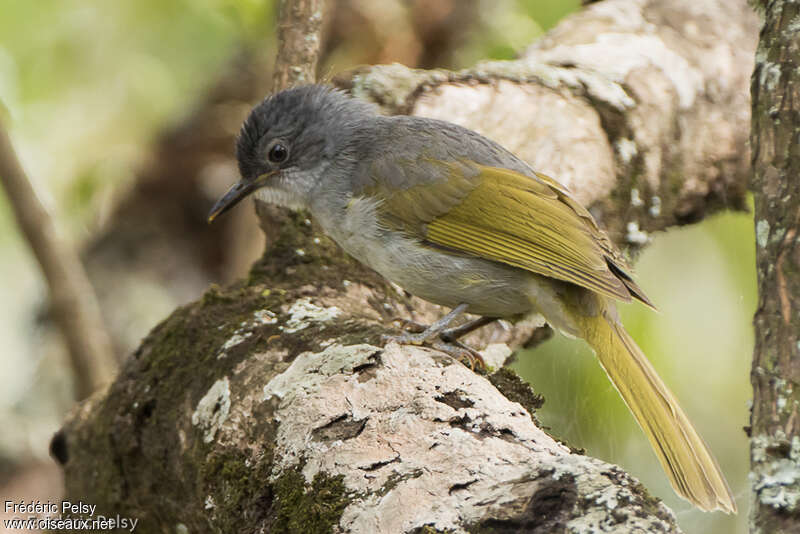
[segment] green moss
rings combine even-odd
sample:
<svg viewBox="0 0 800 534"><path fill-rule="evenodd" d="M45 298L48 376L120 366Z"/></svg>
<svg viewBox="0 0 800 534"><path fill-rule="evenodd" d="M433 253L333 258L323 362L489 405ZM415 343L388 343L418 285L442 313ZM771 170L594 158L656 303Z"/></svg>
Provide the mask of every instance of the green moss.
<svg viewBox="0 0 800 534"><path fill-rule="evenodd" d="M274 484L274 502L275 518L270 531L279 534L326 534L332 532L338 523L345 508L353 499L344 484L342 475L332 477L324 473L318 473L310 485L306 484L305 478L299 470L289 470L279 477Z"/></svg>
<svg viewBox="0 0 800 534"><path fill-rule="evenodd" d="M265 298L258 291L238 287L223 290L212 286L200 301L177 309L151 332L136 352L126 362L120 378L111 386L106 400L100 404L92 429L93 436L82 436L79 440L96 448L93 454L81 452L83 458L92 457L105 464L95 470L97 478L83 483L83 487L102 487L102 503L108 511L125 510L141 519L146 531L162 521L166 509L170 509L193 531L203 531L218 523L232 528L219 531L240 531L232 525L242 521L241 510L258 508L247 504L265 497L264 488L268 487L266 473L259 472L259 465L271 463L271 450L209 455L210 447L201 440L202 431L186 417L187 406L194 407L216 380L223 376L233 376L233 368L252 352L267 346L270 336L278 333L278 324L253 324L253 315L256 310L278 309L279 301ZM215 504L208 516L181 517L185 506L162 498L167 495L182 495L185 502L203 502L209 495ZM273 431L266 422L273 420L268 413L254 412L251 443L272 444ZM252 333L243 343L227 351L225 358L219 358L220 349L244 321ZM269 362L253 371L268 377L273 371ZM183 465L184 472L177 477L172 465ZM186 451L175 445L183 440L189 446ZM267 402L255 410L272 410ZM256 466L253 457L262 459ZM138 499L130 499L131 494L139 495Z"/></svg>
<svg viewBox="0 0 800 534"><path fill-rule="evenodd" d="M612 466L601 474L609 479L614 485L619 487L624 486L631 492L632 497L628 497L624 495L618 495L619 509L625 509L633 502L642 507L641 516L657 517L667 523L672 523L674 519L670 511L662 506L662 500L652 496L648 490L639 482L626 473L620 468L616 466ZM591 507L595 503L587 502L581 507L585 509Z"/></svg>
<svg viewBox="0 0 800 534"><path fill-rule="evenodd" d="M534 392L530 384L526 382L511 369L507 367L503 367L488 376L491 383L507 398L512 401L521 404L528 412L536 425L541 426L536 418L535 413L544 403L544 397Z"/></svg>
<svg viewBox="0 0 800 534"><path fill-rule="evenodd" d="M365 343L379 346L383 346L383 335L391 333L392 331L379 325L370 324L366 324L354 321L346 321L330 327L337 332L338 342L345 346Z"/></svg>
<svg viewBox="0 0 800 534"><path fill-rule="evenodd" d="M233 301L234 295L225 292L221 287L216 284L211 284L201 298L201 305L212 305L220 303L228 303Z"/></svg>
<svg viewBox="0 0 800 534"><path fill-rule="evenodd" d="M272 251L269 260L254 268L249 279L224 288L212 284L199 301L180 307L151 331L136 352L125 363L122 371L92 415L91 426L78 419L68 431L65 452L71 458L66 467L70 495L93 498L107 513L120 512L139 518L145 531L160 531L179 522L191 532L254 532L265 528L273 532L331 532L350 499L341 478L320 475L307 485L298 472L286 474L273 484L270 480L277 426L272 402L254 404L249 422L237 425L242 448L203 442L203 429L191 422L191 413L216 380L226 376L231 382L231 403L237 403L246 383L265 384L301 351L320 350L320 341L340 335L345 343L370 341L378 344L383 328L371 321L345 315L327 322L311 321L307 327L292 333L280 329L288 320L287 306L298 299L321 291L341 289L344 278L370 285L375 290L373 306L381 310L385 301L398 302L394 292L378 275L337 252L329 240L315 238L310 226L296 219L286 231L290 235ZM281 358L259 360L244 373L236 373L241 363L258 351L280 353ZM220 352L236 332L241 342ZM272 313L258 320L255 312L267 310ZM306 254L296 254L298 246L304 247ZM293 239L307 239L298 245Z"/></svg>
<svg viewBox="0 0 800 534"><path fill-rule="evenodd" d="M423 525L422 527L418 527L410 531L410 534L450 534L456 531L452 530L441 530L434 527L430 525Z"/></svg>
<svg viewBox="0 0 800 534"><path fill-rule="evenodd" d="M228 353L228 357L221 359L217 357L223 345L243 323L251 321L255 311L265 309L277 309L279 300L262 296L260 292L247 288L234 288L223 290L212 285L199 302L178 309L152 331L142 345L145 349L137 355L138 373L143 384L153 384L168 381L175 384L175 394L180 395L187 386L191 386L194 400L198 400L216 379L230 371L232 361L236 362L249 351L266 347L268 338L278 332L277 325L254 325L252 329L253 335ZM192 366L185 366L186 355L191 355ZM227 321L220 321L220 317L225 317Z"/></svg>
<svg viewBox="0 0 800 534"><path fill-rule="evenodd" d="M418 478L425 473L420 469L415 470L404 474L392 473L388 478L386 482L376 494L381 497L387 494L394 489L397 485L406 480Z"/></svg>
<svg viewBox="0 0 800 534"><path fill-rule="evenodd" d="M206 505L211 511L212 523L218 532L244 532L250 529L254 530L268 518L273 497L273 489L269 482L269 477L272 460L271 450L257 462L252 462L240 451L229 450L211 455L201 470L201 477L207 496L211 498ZM263 443L272 443L270 439L265 439Z"/></svg>

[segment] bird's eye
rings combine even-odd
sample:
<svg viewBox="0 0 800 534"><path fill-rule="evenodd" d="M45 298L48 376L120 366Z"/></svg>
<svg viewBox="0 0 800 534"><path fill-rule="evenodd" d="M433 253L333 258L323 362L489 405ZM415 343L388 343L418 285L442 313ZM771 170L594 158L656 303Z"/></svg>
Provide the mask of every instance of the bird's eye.
<svg viewBox="0 0 800 534"><path fill-rule="evenodd" d="M287 158L289 153L287 147L279 142L272 145L268 152L268 157L271 162L276 163L280 163L284 162Z"/></svg>

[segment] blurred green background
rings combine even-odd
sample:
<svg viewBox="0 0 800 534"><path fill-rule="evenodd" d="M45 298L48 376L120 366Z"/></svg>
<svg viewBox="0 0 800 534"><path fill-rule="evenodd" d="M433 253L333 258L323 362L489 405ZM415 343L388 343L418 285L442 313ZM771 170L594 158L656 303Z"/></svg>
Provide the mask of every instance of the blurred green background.
<svg viewBox="0 0 800 534"><path fill-rule="evenodd" d="M193 199L201 212L233 178L231 138L250 103L265 93L274 49L274 2L255 0L0 0L0 107L19 154L42 199L56 216L65 236L81 248L122 356L133 348L146 331L178 305L196 297L209 282L224 282L246 271L247 257L228 270L220 270L220 244L198 244L210 234L188 215L175 223L150 216L149 205ZM692 226L657 235L636 262L637 277L661 311L657 314L631 304L622 310L626 325L672 388L717 455L737 497L741 513L735 518L700 513L675 497L645 439L584 344L559 337L520 357L514 367L548 399L540 417L553 433L603 459L623 465L672 508L686 532L746 532L748 446L742 427L748 423L749 363L753 344L751 322L756 303L753 224L750 214L728 212ZM0 298L7 305L0 307L0 367L0 496L7 498L58 498L61 475L47 457L47 442L72 403L65 353L48 317L45 288L34 260L18 234L4 196L0 194ZM580 1L538 0L347 1L332 1L321 73L325 77L360 64L396 61L423 67L465 68L479 60L511 58L570 11L577 9ZM158 147L185 136L187 127L198 133L181 153L182 167L163 165ZM143 168L157 178L142 185ZM178 252L174 243L184 241L189 252ZM180 226L175 242L163 238Z"/></svg>
<svg viewBox="0 0 800 534"><path fill-rule="evenodd" d="M538 348L520 354L513 367L547 399L539 414L543 424L574 447L584 447L588 454L622 465L674 511L686 533L747 533L749 451L743 427L749 424L748 404L752 397L749 375L754 340L751 324L757 300L754 235L751 215L741 213L723 213L698 224L657 234L635 263L637 279L659 309L656 313L639 304L620 305L623 322L668 385L717 457L740 507L738 516L702 513L674 495L647 441L585 343L558 335Z"/></svg>

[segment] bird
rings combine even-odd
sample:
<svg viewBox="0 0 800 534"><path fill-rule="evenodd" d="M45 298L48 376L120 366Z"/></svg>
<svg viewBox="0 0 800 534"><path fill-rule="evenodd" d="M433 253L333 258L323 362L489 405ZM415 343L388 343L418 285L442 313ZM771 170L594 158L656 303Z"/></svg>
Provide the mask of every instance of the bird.
<svg viewBox="0 0 800 534"><path fill-rule="evenodd" d="M255 106L243 124L235 146L240 178L212 207L208 219L212 221L251 193L264 202L308 211L318 224L345 252L412 294L452 311L421 334L404 338L417 344L440 334L461 312L481 316L478 325L497 319L542 314L549 325L569 336L584 339L594 351L599 362L648 439L675 492L702 510L736 513L736 503L718 463L672 393L621 323L615 302L638 301L652 308L653 304L633 279L624 257L591 215L560 182L535 170L501 145L471 130L443 120L403 115L383 116L375 106L324 84L311 84L274 93Z"/></svg>

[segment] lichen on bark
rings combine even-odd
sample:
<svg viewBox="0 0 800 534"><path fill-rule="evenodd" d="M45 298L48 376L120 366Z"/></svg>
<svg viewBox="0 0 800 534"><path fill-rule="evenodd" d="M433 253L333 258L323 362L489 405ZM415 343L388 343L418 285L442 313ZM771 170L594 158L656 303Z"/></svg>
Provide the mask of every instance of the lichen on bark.
<svg viewBox="0 0 800 534"><path fill-rule="evenodd" d="M777 0L759 3L764 17L752 80L752 128L754 215L759 301L754 320L756 342L751 377L754 393L751 421L751 478L754 504L751 514L751 532L795 532L798 528L800 513L800 425L797 420L800 403L800 277L800 187L797 177L800 172L800 52L797 45L800 26L800 6L795 2Z"/></svg>
<svg viewBox="0 0 800 534"><path fill-rule="evenodd" d="M268 234L273 245L245 280L226 288L212 288L198 301L178 309L147 337L111 387L74 411L53 446L65 469L69 498L85 498L112 512L140 517L147 530L231 531L300 530L363 532L617 531L678 531L671 513L619 468L570 451L537 428L529 412L539 401L503 370L503 396L493 384L442 354L423 349L382 343L381 334L396 331L395 317L425 322L438 313L437 308L408 296L339 251L303 214L271 214ZM389 111L436 115L482 130L541 169L568 183L610 230L617 243L638 242L650 232L695 219L718 207L741 205L746 154L741 107L747 75L740 59L748 50L747 30L752 24L740 7L720 1L708 34L722 45L710 49L701 38L679 38L673 30L694 16L689 2L676 2L670 14L660 11L661 2L605 1L572 18L517 62L483 64L463 73L409 71L403 67L374 67L346 81L351 90L381 103ZM602 42L610 34L646 32L656 29L646 42L662 52L642 55L625 70L605 71L583 52L603 53ZM477 347L490 341L522 344L535 327L518 324L514 330L493 327L470 338ZM691 76L707 64L731 65L697 87ZM685 63L667 61L676 54L690 56ZM664 73L668 64L681 71Z"/></svg>
<svg viewBox="0 0 800 534"><path fill-rule="evenodd" d="M401 531L429 527L445 531L488 531L490 527L536 524L539 513L548 512L540 525L576 525L588 511L613 510L622 527L634 521L676 532L671 514L624 473L595 459L575 455L537 428L523 406L502 396L489 381L446 356L424 349L365 344L347 345L335 336L345 328L361 340L391 327L346 305L353 292L379 294L383 290L352 282L337 294L322 282L309 289L291 277L275 281L255 274L247 282L224 289L213 288L198 301L176 311L150 334L112 387L75 411L58 438L70 497L95 501L101 510L138 517L144 530L184 528L190 531L358 532ZM510 396L534 408L540 400L506 371L500 372ZM320 312L298 324L290 312L299 300ZM284 264L284 272L299 272L304 255ZM570 495L554 508L553 495Z"/></svg>

